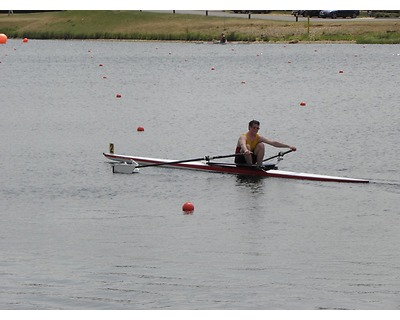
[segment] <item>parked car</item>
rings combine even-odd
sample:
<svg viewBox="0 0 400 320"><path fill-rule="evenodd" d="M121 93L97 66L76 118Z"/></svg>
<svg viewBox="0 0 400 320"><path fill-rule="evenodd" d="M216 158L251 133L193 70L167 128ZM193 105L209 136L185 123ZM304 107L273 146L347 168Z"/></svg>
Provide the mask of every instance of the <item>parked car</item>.
<svg viewBox="0 0 400 320"><path fill-rule="evenodd" d="M271 10L251 10L250 13L261 14L267 14L271 12Z"/></svg>
<svg viewBox="0 0 400 320"><path fill-rule="evenodd" d="M302 10L302 16L305 17L309 16L310 17L319 17L319 14L321 10Z"/></svg>
<svg viewBox="0 0 400 320"><path fill-rule="evenodd" d="M292 15L296 16L300 16L307 17L307 16L312 17L319 17L319 14L321 10L293 10L292 13Z"/></svg>
<svg viewBox="0 0 400 320"><path fill-rule="evenodd" d="M234 13L242 13L249 14L247 13L262 14L267 14L271 12L271 10L233 10Z"/></svg>
<svg viewBox="0 0 400 320"><path fill-rule="evenodd" d="M319 15L322 18L329 18L336 19L337 17L348 18L346 17L355 18L360 14L360 11L358 10L322 10Z"/></svg>
<svg viewBox="0 0 400 320"><path fill-rule="evenodd" d="M313 17L319 17L319 14L321 10L304 10L303 15L303 17L308 17L306 16Z"/></svg>

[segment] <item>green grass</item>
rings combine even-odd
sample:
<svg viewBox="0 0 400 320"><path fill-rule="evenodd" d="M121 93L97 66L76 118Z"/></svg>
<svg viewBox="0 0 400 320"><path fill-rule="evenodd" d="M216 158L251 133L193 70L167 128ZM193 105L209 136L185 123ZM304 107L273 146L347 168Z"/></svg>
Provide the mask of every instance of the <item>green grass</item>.
<svg viewBox="0 0 400 320"><path fill-rule="evenodd" d="M386 34L377 34L371 33L361 36L357 37L356 41L358 42L356 43L369 44L399 44L400 42L400 34L399 32L395 32L387 31Z"/></svg>
<svg viewBox="0 0 400 320"><path fill-rule="evenodd" d="M259 41L270 42L327 41L331 42L344 41L350 41L360 43L400 43L400 21L371 21L360 19L343 22L339 18L335 21L316 22L312 18L308 34L307 22L283 21L278 21L257 19L257 15L253 15L252 19L233 18L199 15L189 15L166 13L157 13L133 11L64 11L60 12L47 12L24 14L15 14L11 16L0 14L0 33L4 33L10 38L49 39L107 39L130 40L194 41L211 41L218 38L223 31L229 41L241 41L248 42Z"/></svg>

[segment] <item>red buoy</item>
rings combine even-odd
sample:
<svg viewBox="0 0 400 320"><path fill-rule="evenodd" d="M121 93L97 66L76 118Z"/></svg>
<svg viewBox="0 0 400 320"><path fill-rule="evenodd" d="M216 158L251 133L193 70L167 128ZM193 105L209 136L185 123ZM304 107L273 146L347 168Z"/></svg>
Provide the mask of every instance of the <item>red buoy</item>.
<svg viewBox="0 0 400 320"><path fill-rule="evenodd" d="M0 44L6 44L7 40L7 36L5 34L1 33L0 34Z"/></svg>
<svg viewBox="0 0 400 320"><path fill-rule="evenodd" d="M23 41L23 43L27 43L28 42L28 38L24 38Z"/></svg>
<svg viewBox="0 0 400 320"><path fill-rule="evenodd" d="M116 98L121 98L123 96L120 94L116 94Z"/></svg>
<svg viewBox="0 0 400 320"><path fill-rule="evenodd" d="M339 73L344 73L344 71L342 70L340 70Z"/></svg>
<svg viewBox="0 0 400 320"><path fill-rule="evenodd" d="M305 102L301 102L300 105L301 106L306 106L306 103Z"/></svg>
<svg viewBox="0 0 400 320"><path fill-rule="evenodd" d="M194 209L194 205L190 202L185 202L182 207L182 209L186 215L187 214L193 213Z"/></svg>
<svg viewBox="0 0 400 320"><path fill-rule="evenodd" d="M140 126L137 128L138 133L139 132L140 132L144 131L144 127Z"/></svg>

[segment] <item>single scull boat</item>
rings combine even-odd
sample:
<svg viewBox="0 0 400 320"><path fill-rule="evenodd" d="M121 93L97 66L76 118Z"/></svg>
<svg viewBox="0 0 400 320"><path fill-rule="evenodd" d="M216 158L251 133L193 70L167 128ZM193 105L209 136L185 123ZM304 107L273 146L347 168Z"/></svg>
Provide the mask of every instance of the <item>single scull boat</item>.
<svg viewBox="0 0 400 320"><path fill-rule="evenodd" d="M306 180L334 182L359 183L368 183L368 180L324 175L305 173L300 173L275 169L268 169L272 167L267 165L266 169L258 167L238 166L233 163L214 163L207 157L203 160L182 162L184 161L132 156L109 153L103 153L104 156L110 160L122 163L135 163L142 167L160 165L167 167L187 169L225 173L241 175L247 175L265 177L269 177Z"/></svg>

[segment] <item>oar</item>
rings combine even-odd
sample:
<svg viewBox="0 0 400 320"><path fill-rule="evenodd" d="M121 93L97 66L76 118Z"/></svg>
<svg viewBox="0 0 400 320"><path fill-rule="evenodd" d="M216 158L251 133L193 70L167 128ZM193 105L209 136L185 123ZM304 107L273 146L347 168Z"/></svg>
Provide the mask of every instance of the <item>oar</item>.
<svg viewBox="0 0 400 320"><path fill-rule="evenodd" d="M156 166L169 165L173 164L177 164L187 162L191 162L204 160L209 161L214 159L218 159L225 158L234 157L241 154L229 154L231 155L213 156L206 156L199 158L190 159L173 161L167 162L158 163L154 164L140 165L136 166L136 168L140 168Z"/></svg>
<svg viewBox="0 0 400 320"><path fill-rule="evenodd" d="M291 152L293 152L293 150L289 150L285 152L280 152L276 155L269 158L263 160L263 162L268 161L275 158L284 156L285 155Z"/></svg>

